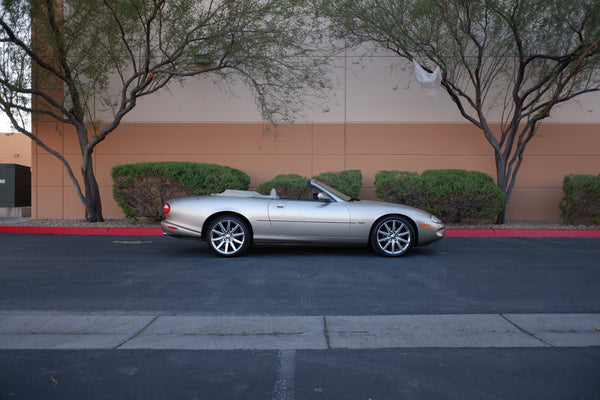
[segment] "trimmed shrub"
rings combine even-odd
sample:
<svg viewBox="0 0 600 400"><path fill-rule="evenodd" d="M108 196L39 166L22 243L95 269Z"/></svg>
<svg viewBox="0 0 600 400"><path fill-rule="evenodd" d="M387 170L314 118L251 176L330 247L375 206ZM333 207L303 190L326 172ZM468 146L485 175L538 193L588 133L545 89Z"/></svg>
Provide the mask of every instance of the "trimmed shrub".
<svg viewBox="0 0 600 400"><path fill-rule="evenodd" d="M423 180L425 197L424 202L425 208L450 221L460 222L464 220L484 220L493 222L502 210L504 203L504 196L501 190L495 183L492 177L482 172L461 170L446 169L424 171L421 175Z"/></svg>
<svg viewBox="0 0 600 400"><path fill-rule="evenodd" d="M400 203L408 205L418 204L422 204L423 200L423 185L422 180L418 173L414 172L391 170L393 171L384 171L378 172L375 176L375 180L376 196L379 200L394 203Z"/></svg>
<svg viewBox="0 0 600 400"><path fill-rule="evenodd" d="M308 178L295 174L281 174L269 181L263 182L257 187L257 191L262 194L269 194L272 188L275 188L280 198L289 199L306 199L304 200L312 199L312 189L307 187L306 184Z"/></svg>
<svg viewBox="0 0 600 400"><path fill-rule="evenodd" d="M563 188L564 196L561 200L559 207L561 211L563 220L569 224L600 224L600 176L590 175L576 175L566 175L563 181Z"/></svg>
<svg viewBox="0 0 600 400"><path fill-rule="evenodd" d="M164 202L172 198L191 196L200 196L212 193L219 193L227 189L247 190L251 178L245 173L230 167L211 164L184 162L148 162L114 166L111 173L113 181L113 196L123 211L124 215L129 219L136 220L140 217L147 217L156 220L162 219L163 215L162 209Z"/></svg>
<svg viewBox="0 0 600 400"><path fill-rule="evenodd" d="M421 175L413 172L393 171L381 171L377 173L375 178L376 194L379 200L401 203L429 211L447 222L478 221L494 221L503 208L504 202L504 197L501 191L490 176L482 172L450 169L424 171Z"/></svg>
<svg viewBox="0 0 600 400"><path fill-rule="evenodd" d="M330 186L340 192L354 198L358 198L362 181L362 174L360 170L345 170L347 171L333 172L325 172L312 178Z"/></svg>

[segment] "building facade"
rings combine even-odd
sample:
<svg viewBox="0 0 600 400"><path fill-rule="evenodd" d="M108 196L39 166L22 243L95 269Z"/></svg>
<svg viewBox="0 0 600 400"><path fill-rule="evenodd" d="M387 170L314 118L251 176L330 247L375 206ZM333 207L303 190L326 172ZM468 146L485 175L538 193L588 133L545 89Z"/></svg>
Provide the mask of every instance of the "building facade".
<svg viewBox="0 0 600 400"><path fill-rule="evenodd" d="M360 169L363 175L362 198L374 199L374 177L378 170L394 169L420 172L427 169L454 168L483 171L495 177L494 152L477 128L465 121L444 92L430 98L415 80L411 70L395 57L364 57L343 56L334 61L339 66L331 77L340 84L329 99L312 101L294 124L281 124L275 133L267 133L249 91L245 87L216 85L209 75L188 79L183 87L177 86L151 97L143 98L116 131L96 148L93 163L101 192L105 218L119 218L123 216L112 196L111 169L114 165L146 161L186 161L215 163L241 169L251 176L251 189L281 173L295 173L309 177L327 171ZM600 174L600 94L591 94L556 108L528 146L514 192L508 205L507 220L560 220L558 205L562 194L562 180L567 173ZM84 218L84 210L71 181L58 160L35 145L32 151L32 216L37 219ZM81 157L74 132L53 122L38 120L33 122L34 133L55 149L66 155L77 175ZM498 123L502 110L491 110L491 120Z"/></svg>
<svg viewBox="0 0 600 400"><path fill-rule="evenodd" d="M32 154L31 144L31 140L27 137L21 134L11 133L0 133L0 164L17 164L30 167Z"/></svg>

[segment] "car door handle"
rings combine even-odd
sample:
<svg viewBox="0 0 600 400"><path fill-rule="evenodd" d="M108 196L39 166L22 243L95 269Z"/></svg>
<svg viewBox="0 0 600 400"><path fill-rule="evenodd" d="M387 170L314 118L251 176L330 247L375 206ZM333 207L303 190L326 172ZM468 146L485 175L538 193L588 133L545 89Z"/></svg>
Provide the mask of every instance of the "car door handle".
<svg viewBox="0 0 600 400"><path fill-rule="evenodd" d="M285 207L282 205L278 205L275 207L280 209Z"/></svg>

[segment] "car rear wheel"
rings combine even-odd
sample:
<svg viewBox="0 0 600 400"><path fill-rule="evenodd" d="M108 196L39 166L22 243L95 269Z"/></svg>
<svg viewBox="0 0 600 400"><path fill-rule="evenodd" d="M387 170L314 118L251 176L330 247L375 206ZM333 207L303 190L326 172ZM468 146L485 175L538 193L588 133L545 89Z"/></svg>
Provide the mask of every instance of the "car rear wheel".
<svg viewBox="0 0 600 400"><path fill-rule="evenodd" d="M415 239L415 234L411 223L406 218L399 216L389 216L377 222L371 234L370 242L375 251L381 255L393 257L402 255L410 249L414 243Z"/></svg>
<svg viewBox="0 0 600 400"><path fill-rule="evenodd" d="M216 218L209 226L208 231L208 242L210 250L217 255L227 257L231 257L240 255L247 250L250 242L250 230L246 222L236 216L227 215Z"/></svg>

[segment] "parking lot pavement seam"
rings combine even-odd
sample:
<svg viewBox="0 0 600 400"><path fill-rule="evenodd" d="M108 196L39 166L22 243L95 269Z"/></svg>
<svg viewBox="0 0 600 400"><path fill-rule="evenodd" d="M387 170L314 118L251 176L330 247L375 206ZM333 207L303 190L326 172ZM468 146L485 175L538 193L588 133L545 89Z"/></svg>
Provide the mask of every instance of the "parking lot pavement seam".
<svg viewBox="0 0 600 400"><path fill-rule="evenodd" d="M330 341L330 336L327 324L327 317L325 316L323 316L323 331L327 346L327 349L330 350L332 349Z"/></svg>
<svg viewBox="0 0 600 400"><path fill-rule="evenodd" d="M540 341L550 347L555 347L555 345L534 334L534 333L520 326L520 325L513 321L507 316L503 314L499 314L499 315L516 328L523 333L535 339Z"/></svg>
<svg viewBox="0 0 600 400"><path fill-rule="evenodd" d="M118 349L130 341L133 340L140 335L152 325L160 316L161 315L157 315L143 327L139 330L133 334L133 335L117 345L113 349L117 350Z"/></svg>

